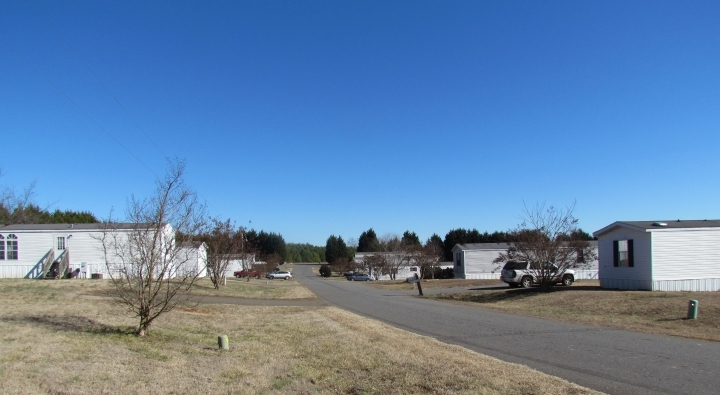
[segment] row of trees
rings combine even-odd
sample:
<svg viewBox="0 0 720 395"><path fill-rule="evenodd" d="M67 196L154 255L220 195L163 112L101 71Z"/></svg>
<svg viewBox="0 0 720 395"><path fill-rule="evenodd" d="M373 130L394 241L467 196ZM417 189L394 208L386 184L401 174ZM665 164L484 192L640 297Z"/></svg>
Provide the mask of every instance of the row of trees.
<svg viewBox="0 0 720 395"><path fill-rule="evenodd" d="M405 231L402 236L389 234L379 237L371 227L362 233L357 242L357 248L353 245L347 246L341 237L332 235L328 239L326 245L326 261L332 265L332 270L338 272L354 271L360 269L364 269L377 275L382 274L388 274L393 280L403 267L414 266L420 266L422 277L434 277L442 257L442 240L435 234L423 244L415 232ZM363 259L353 260L354 252L371 254L363 254Z"/></svg>
<svg viewBox="0 0 720 395"><path fill-rule="evenodd" d="M98 223L99 221L91 212L83 211L61 210L57 209L51 212L48 208L42 208L34 202L36 182L32 182L28 187L21 191L9 186L3 186L0 190L0 223L5 224L38 224L61 223L71 223L75 224L84 223ZM0 176L2 176L2 171L0 171Z"/></svg>
<svg viewBox="0 0 720 395"><path fill-rule="evenodd" d="M402 236L387 234L380 238L372 228L361 233L357 241L357 253L376 253L363 255L361 268L379 274L388 274L393 279L402 267L411 266L420 266L422 278L434 277L439 274L440 261L453 261L452 249L456 244L479 243L510 243L511 249L499 259L505 260L529 258L528 253L524 255L516 251L527 251L528 245L544 240L553 240L564 245L562 251L557 248L545 254L563 262L563 255L576 254L578 250L586 250L591 236L576 226L577 221L571 216L574 206L567 211L563 211L565 226L551 234L547 234L548 223L540 223L540 219L548 217L559 216L559 210L553 207L547 208L542 206L531 209L525 208L526 219L519 228L505 232L481 233L476 229L465 229L461 228L450 230L443 240L435 233L422 244L415 232L405 231ZM351 250L353 246L347 247L342 238L333 235L327 240L326 249L331 252L326 254L327 262L333 265L334 272L359 270L358 265L346 251ZM529 224L538 228L528 228ZM588 250L584 254L593 254ZM551 262L547 256L545 262Z"/></svg>
<svg viewBox="0 0 720 395"><path fill-rule="evenodd" d="M310 244L287 243L286 247L287 257L286 262L307 262L318 263L326 261L325 252L325 247L314 246Z"/></svg>

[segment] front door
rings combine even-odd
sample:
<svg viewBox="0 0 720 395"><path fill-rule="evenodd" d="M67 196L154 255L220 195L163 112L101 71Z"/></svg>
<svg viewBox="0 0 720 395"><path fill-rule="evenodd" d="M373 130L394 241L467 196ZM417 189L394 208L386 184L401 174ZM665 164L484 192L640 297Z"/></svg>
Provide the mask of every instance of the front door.
<svg viewBox="0 0 720 395"><path fill-rule="evenodd" d="M56 260L67 248L67 236L65 235L54 235L53 238L53 242L54 254Z"/></svg>

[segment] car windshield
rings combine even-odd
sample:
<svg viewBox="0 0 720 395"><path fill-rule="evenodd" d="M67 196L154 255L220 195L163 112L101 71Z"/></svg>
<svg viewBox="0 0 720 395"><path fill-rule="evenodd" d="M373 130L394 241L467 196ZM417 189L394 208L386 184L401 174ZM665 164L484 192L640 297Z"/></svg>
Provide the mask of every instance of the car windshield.
<svg viewBox="0 0 720 395"><path fill-rule="evenodd" d="M510 270L521 270L526 268L527 266L527 262L523 262L509 261L511 262L507 262L503 268L503 269Z"/></svg>

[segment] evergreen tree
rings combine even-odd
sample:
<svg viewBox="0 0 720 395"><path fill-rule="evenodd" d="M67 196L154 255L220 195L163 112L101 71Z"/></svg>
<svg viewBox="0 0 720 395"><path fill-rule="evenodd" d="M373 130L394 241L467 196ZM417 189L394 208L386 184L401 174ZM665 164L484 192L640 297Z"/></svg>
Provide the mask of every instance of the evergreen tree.
<svg viewBox="0 0 720 395"><path fill-rule="evenodd" d="M357 252L375 252L380 251L380 244L376 234L372 228L362 233L358 239L358 243Z"/></svg>
<svg viewBox="0 0 720 395"><path fill-rule="evenodd" d="M334 263L339 259L343 258L347 259L348 252L347 247L344 241L341 236L337 236L331 235L328 239L326 243L325 254L326 261L330 264Z"/></svg>
<svg viewBox="0 0 720 395"><path fill-rule="evenodd" d="M422 245L419 239L419 238L415 232L405 231L402 237L401 242L402 246L411 248L414 247L421 247Z"/></svg>

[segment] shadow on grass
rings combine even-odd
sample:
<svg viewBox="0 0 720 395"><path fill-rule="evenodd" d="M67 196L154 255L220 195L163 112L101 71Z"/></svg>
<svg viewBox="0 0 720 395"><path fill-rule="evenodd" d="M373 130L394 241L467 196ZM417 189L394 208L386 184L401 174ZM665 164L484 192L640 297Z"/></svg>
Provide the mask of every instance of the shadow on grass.
<svg viewBox="0 0 720 395"><path fill-rule="evenodd" d="M498 285L496 286L477 286L472 288L468 288L468 290L476 291L480 291L501 290L507 290L509 289L507 285Z"/></svg>
<svg viewBox="0 0 720 395"><path fill-rule="evenodd" d="M605 292L612 291L616 292L619 290L609 289L604 289L597 286L577 286L565 287L557 286L551 287L545 290L539 287L512 289L503 286L499 287L472 289L478 291L474 293L444 294L440 294L434 297L440 299L444 299L464 301L479 303L495 303L505 301L521 300L556 292L569 292L588 291Z"/></svg>
<svg viewBox="0 0 720 395"><path fill-rule="evenodd" d="M27 323L34 325L41 325L56 331L77 332L83 333L98 334L131 335L135 334L136 328L127 326L115 326L109 325L81 316L65 316L37 315L35 316L11 317L3 319L8 322Z"/></svg>
<svg viewBox="0 0 720 395"><path fill-rule="evenodd" d="M669 322L688 321L692 321L693 319L685 317L682 317L678 318L669 318L659 319L655 320L658 322Z"/></svg>

